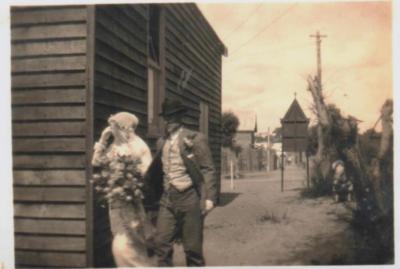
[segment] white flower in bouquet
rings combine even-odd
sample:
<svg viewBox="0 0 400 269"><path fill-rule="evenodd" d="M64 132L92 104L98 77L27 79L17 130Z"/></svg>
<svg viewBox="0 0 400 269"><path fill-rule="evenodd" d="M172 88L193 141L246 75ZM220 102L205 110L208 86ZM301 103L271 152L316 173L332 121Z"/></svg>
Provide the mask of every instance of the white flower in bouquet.
<svg viewBox="0 0 400 269"><path fill-rule="evenodd" d="M96 192L100 194L100 198L110 203L117 200L129 202L133 201L134 198L143 199L143 194L141 189L143 188L143 182L141 182L141 175L138 169L139 161L135 160L134 161L130 155L120 155L118 158L112 157L116 155L110 155L111 160L107 162L104 162L101 168L101 172L93 175L93 181Z"/></svg>
<svg viewBox="0 0 400 269"><path fill-rule="evenodd" d="M110 179L107 181L108 186L113 187L116 182L116 180Z"/></svg>
<svg viewBox="0 0 400 269"><path fill-rule="evenodd" d="M110 174L108 170L102 170L101 175L101 177L105 178L109 177Z"/></svg>

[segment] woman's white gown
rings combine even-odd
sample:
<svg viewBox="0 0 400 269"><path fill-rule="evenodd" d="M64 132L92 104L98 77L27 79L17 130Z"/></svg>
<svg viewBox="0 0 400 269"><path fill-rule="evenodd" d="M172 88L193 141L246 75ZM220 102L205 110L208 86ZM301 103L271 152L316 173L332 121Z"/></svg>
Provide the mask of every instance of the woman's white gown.
<svg viewBox="0 0 400 269"><path fill-rule="evenodd" d="M112 235L113 233L112 250L115 262L118 267L156 266L155 259L148 257L146 242L154 235L154 229L147 217L141 200L138 197L129 202L116 200L109 204L109 213ZM135 135L130 138L128 142L119 145L111 144L107 149L103 150L95 149L92 162L93 166L100 166L102 158L106 157L110 159L117 158L117 155L128 155L141 161L138 167L141 174L144 175L148 168L151 162L151 153L146 143L138 136Z"/></svg>

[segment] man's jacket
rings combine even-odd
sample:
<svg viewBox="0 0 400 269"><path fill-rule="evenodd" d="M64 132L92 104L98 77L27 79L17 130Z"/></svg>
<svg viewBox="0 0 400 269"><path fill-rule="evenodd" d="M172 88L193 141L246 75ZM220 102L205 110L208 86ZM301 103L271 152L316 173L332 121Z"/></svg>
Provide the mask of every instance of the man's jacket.
<svg viewBox="0 0 400 269"><path fill-rule="evenodd" d="M201 205L204 206L204 200L210 200L216 203L217 195L217 189L215 171L210 150L205 136L201 133L193 131L183 128L177 138L181 156L187 172L191 179L195 188L201 199ZM163 184L164 178L162 162L162 151L167 138L163 137L157 141L157 148L155 156L151 164L150 165L145 178L145 204L154 206L158 204L163 192Z"/></svg>

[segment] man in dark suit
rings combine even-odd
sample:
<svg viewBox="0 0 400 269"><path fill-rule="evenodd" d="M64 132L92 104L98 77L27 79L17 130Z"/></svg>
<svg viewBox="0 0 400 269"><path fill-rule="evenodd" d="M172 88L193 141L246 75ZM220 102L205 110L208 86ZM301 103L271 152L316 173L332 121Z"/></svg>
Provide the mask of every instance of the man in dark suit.
<svg viewBox="0 0 400 269"><path fill-rule="evenodd" d="M156 228L155 247L155 252L158 258L159 266L172 266L173 243L179 233L181 237L186 257L187 266L204 266L203 247L203 220L205 215L212 210L216 202L217 191L215 171L206 137L201 133L189 130L183 127L182 118L187 110L180 101L166 99L162 107L162 115L166 123L166 135L157 141L157 151L152 163L149 168L146 181L151 191L153 200L159 201L159 209Z"/></svg>

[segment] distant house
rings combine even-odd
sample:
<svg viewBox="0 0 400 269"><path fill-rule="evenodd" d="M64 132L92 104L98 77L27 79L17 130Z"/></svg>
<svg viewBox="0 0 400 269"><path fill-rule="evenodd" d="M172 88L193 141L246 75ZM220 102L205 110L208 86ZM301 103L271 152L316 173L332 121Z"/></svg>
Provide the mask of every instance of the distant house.
<svg viewBox="0 0 400 269"><path fill-rule="evenodd" d="M259 150L255 150L255 135L257 131L257 118L255 113L251 111L236 111L235 113L238 117L240 123L235 138L234 137L236 145L240 145L241 151L238 157L238 167L240 171L252 171L261 169L264 157L264 152Z"/></svg>
<svg viewBox="0 0 400 269"><path fill-rule="evenodd" d="M134 4L118 5L15 7L11 9L12 80L13 177L14 183L15 251L17 267L62 267L66 268L112 266L109 225L107 210L97 206L90 181L92 168L90 163L93 145L98 138L110 114L120 111L130 111L140 118L138 133L154 148L154 140L163 133L163 123L159 115L161 104L165 97L179 97L190 109L185 121L190 128L204 132L208 137L219 176L220 167L221 83L221 58L226 52L226 48L195 4L168 4L162 5Z"/></svg>
<svg viewBox="0 0 400 269"><path fill-rule="evenodd" d="M255 113L250 111L240 111L236 112L235 110L235 114L238 118L240 123L235 137L235 141L237 145L239 145L243 148L254 147L255 139L255 135L257 131L257 118Z"/></svg>

